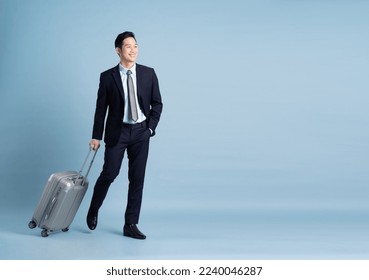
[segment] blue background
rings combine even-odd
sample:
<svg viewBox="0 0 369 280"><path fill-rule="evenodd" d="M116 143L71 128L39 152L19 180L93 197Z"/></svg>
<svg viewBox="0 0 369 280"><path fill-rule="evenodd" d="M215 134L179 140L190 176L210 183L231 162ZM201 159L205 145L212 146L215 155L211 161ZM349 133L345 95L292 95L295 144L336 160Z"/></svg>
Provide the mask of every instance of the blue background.
<svg viewBox="0 0 369 280"><path fill-rule="evenodd" d="M0 0L0 129L1 133L0 176L1 259L367 259L369 255L368 194L369 125L368 64L369 34L368 2L356 0L318 1L297 0L161 1L40 1ZM78 170L88 149L100 72L116 65L119 61L114 49L114 41L117 34L126 30L135 31L140 49L138 62L155 68L159 79L164 105L162 119L152 139L140 227L149 237L144 243L121 236L127 187L127 160L123 164L120 177L115 181L101 211L98 229L91 233L85 224L85 217L94 184L103 163L103 151L99 151L90 175L90 187L69 233L55 234L46 239L39 237L39 230L30 230L27 226L49 175L57 171Z"/></svg>

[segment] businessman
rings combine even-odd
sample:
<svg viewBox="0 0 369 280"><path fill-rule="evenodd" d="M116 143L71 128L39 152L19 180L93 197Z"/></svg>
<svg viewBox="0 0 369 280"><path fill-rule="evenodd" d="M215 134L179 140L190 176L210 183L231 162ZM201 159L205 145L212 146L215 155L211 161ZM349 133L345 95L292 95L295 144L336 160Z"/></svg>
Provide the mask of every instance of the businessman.
<svg viewBox="0 0 369 280"><path fill-rule="evenodd" d="M136 63L138 52L138 47L134 33L126 31L118 35L115 41L115 49L120 59L120 64L106 71L101 73L95 112L92 139L90 143L96 151L100 146L100 141L104 138L105 145L104 164L101 173L96 182L87 216L87 225L92 231L97 227L98 219L98 212L107 194L109 188L119 173L125 152L127 153L128 163L128 178L129 182L127 203L125 213L125 221L122 235L137 239L143 239L147 237L136 227L139 221L144 183L145 172L149 149L150 137L154 136L156 128L159 122L163 106L157 77L153 69Z"/></svg>

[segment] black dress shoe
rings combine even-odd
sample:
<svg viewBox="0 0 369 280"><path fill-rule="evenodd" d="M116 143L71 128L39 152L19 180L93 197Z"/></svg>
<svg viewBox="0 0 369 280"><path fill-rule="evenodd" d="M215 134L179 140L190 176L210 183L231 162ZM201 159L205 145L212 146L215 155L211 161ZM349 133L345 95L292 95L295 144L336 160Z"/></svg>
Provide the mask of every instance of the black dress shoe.
<svg viewBox="0 0 369 280"><path fill-rule="evenodd" d="M134 224L126 225L128 224L124 225L123 234L125 236L137 239L146 239L146 236L137 228L136 224Z"/></svg>
<svg viewBox="0 0 369 280"><path fill-rule="evenodd" d="M97 224L97 220L98 216L96 212L96 214L93 214L89 212L87 216L87 224L90 230L94 230L96 228Z"/></svg>

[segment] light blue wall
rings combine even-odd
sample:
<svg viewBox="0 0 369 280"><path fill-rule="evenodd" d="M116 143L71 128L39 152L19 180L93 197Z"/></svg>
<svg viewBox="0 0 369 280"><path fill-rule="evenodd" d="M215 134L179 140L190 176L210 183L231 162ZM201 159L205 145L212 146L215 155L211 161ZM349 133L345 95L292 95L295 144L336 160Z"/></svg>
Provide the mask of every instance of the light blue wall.
<svg viewBox="0 0 369 280"><path fill-rule="evenodd" d="M31 214L46 180L52 172L80 168L90 138L99 73L119 63L113 45L117 33L127 30L136 32L140 50L138 62L155 68L159 78L164 104L162 120L152 141L147 178L147 200L144 207L150 207L153 200L164 208L175 205L214 208L241 208L247 205L299 205L345 207L366 207L368 195L369 123L368 65L369 33L368 1L294 1L290 0L260 1L64 1L8 1L0 0L0 125L1 137L0 160L1 213L14 208ZM102 165L101 150L89 178L94 183ZM112 203L124 198L109 196ZM125 179L126 171L122 172L121 181Z"/></svg>

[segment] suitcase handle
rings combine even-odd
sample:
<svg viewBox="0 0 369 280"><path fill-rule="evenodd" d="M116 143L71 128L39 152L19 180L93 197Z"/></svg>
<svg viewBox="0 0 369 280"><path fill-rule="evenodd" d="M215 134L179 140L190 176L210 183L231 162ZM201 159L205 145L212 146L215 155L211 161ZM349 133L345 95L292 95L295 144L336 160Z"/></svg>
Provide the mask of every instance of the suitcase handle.
<svg viewBox="0 0 369 280"><path fill-rule="evenodd" d="M92 145L90 145L88 153L85 159L79 172L78 173L77 178L76 180L80 178L82 174L82 172L85 166L87 161L90 156L91 152L92 151L94 146ZM82 182L82 186L86 181L90 171L96 155L98 149L96 149L93 155L92 159L90 163L87 171Z"/></svg>

